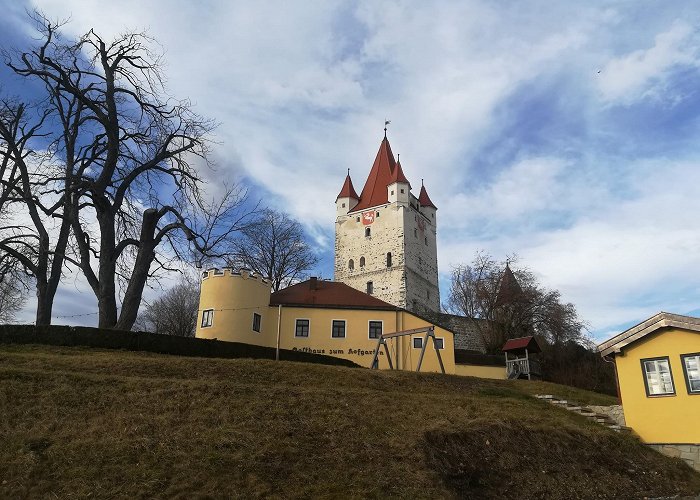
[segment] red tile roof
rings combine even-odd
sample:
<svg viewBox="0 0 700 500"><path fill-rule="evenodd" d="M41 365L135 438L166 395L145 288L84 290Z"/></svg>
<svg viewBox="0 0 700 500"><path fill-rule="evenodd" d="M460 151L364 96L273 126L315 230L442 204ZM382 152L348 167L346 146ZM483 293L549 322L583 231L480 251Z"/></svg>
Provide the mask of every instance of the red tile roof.
<svg viewBox="0 0 700 500"><path fill-rule="evenodd" d="M393 172L396 166L396 163L387 138L385 137L382 142L369 175L360 196L358 204L352 210L356 211L388 203L388 196L387 187L392 181Z"/></svg>
<svg viewBox="0 0 700 500"><path fill-rule="evenodd" d="M374 309L397 310L397 307L370 295L357 290L343 283L319 280L314 277L306 281L296 284L271 294L270 305L275 306L279 305L288 306L305 306L349 308Z"/></svg>
<svg viewBox="0 0 700 500"><path fill-rule="evenodd" d="M392 173L390 184L396 182L400 182L408 184L410 190L410 183L407 179L404 174L401 166L400 161L398 161Z"/></svg>
<svg viewBox="0 0 700 500"><path fill-rule="evenodd" d="M359 199L359 197L356 192L352 183L349 173L348 174L342 188L335 201L342 197L346 197L350 198Z"/></svg>
<svg viewBox="0 0 700 500"><path fill-rule="evenodd" d="M536 353L542 351L536 340L533 336L527 336L513 339L509 339L504 345L502 349L503 352L515 350L519 350L527 348L529 352Z"/></svg>
<svg viewBox="0 0 700 500"><path fill-rule="evenodd" d="M422 185L418 200L421 206L426 206L431 207L435 209L437 209L437 208L430 199L424 186L425 185Z"/></svg>

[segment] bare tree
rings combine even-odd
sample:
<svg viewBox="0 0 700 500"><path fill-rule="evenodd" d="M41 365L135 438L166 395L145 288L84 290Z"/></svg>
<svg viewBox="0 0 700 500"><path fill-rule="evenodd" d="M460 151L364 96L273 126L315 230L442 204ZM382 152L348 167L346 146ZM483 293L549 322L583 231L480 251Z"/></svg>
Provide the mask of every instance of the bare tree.
<svg viewBox="0 0 700 500"><path fill-rule="evenodd" d="M244 267L271 279L273 290L276 291L302 279L305 271L309 270L318 262L318 258L306 241L303 229L300 223L283 213L270 209L265 209L249 224L241 232L241 237L234 241L228 265L232 267Z"/></svg>
<svg viewBox="0 0 700 500"><path fill-rule="evenodd" d="M38 47L11 58L7 64L18 76L43 81L50 113L61 126L60 137L53 140L53 162L61 163L60 173L42 171L44 184L59 183L54 190L61 201L51 214L72 229L75 256L61 255L79 266L98 299L99 327L130 330L136 318L144 288L149 277L169 266L170 260L193 249L205 255L216 255L217 249L238 228L247 214L241 208L246 192L234 185L217 201L208 201L203 191L196 163L208 168L208 136L214 124L194 114L188 101L176 101L166 96L159 56L151 50L153 41L143 33L127 33L108 43L91 30L76 41L62 41L57 30L59 26L40 15L35 15L43 40ZM121 312L118 306L121 283Z"/></svg>
<svg viewBox="0 0 700 500"><path fill-rule="evenodd" d="M162 334L185 337L194 337L198 312L199 296L198 283L193 279L183 276L180 282L168 290L160 297L144 307L132 329L142 331L147 331Z"/></svg>
<svg viewBox="0 0 700 500"><path fill-rule="evenodd" d="M8 254L0 252L0 323L7 323L13 321L17 312L22 309L26 301L28 288L27 279L20 268L18 261Z"/></svg>
<svg viewBox="0 0 700 500"><path fill-rule="evenodd" d="M507 339L529 335L536 335L553 345L559 345L571 340L577 341L584 340L585 324L578 316L575 306L570 303L562 303L560 292L546 289L540 285L532 272L523 268L512 270L511 266L515 261L514 257L502 262L498 262L486 253L479 252L471 264L458 266L453 269L449 298L446 307L450 312L485 321L474 322L488 351L497 352Z"/></svg>

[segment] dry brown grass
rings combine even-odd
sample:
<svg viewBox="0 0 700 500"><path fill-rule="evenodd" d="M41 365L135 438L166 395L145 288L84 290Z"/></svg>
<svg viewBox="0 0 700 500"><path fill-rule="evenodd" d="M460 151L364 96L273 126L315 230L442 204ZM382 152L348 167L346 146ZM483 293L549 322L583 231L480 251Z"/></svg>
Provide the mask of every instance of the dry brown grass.
<svg viewBox="0 0 700 500"><path fill-rule="evenodd" d="M451 498L455 497L588 498L659 496L700 492L700 477L679 461L660 456L627 436L622 436L530 397L529 392L549 392L576 399L559 386L410 373L374 371L271 361L201 359L93 349L1 345L0 358L0 498L182 498L319 497L342 498ZM579 398L599 402L598 396L576 390Z"/></svg>

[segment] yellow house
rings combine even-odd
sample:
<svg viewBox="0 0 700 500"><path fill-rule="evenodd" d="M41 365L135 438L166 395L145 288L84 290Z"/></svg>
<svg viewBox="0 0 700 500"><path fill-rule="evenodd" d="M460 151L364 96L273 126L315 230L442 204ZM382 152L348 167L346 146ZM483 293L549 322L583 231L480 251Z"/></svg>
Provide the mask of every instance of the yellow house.
<svg viewBox="0 0 700 500"><path fill-rule="evenodd" d="M453 333L419 316L341 283L312 278L271 294L270 282L245 270L240 271L211 269L202 274L197 337L244 343L341 357L370 368L380 335L409 330L420 330L413 334L387 339L387 346L393 367L404 370L416 370L425 339L425 329L432 326L446 374L455 374L454 345ZM420 372L437 372L441 370L435 346L431 338L426 346ZM382 348L378 356L378 369L389 369L389 359Z"/></svg>
<svg viewBox="0 0 700 500"><path fill-rule="evenodd" d="M619 391L627 425L637 433L642 440L665 454L681 458L700 471L700 319L662 312L598 345L601 355L615 363Z"/></svg>

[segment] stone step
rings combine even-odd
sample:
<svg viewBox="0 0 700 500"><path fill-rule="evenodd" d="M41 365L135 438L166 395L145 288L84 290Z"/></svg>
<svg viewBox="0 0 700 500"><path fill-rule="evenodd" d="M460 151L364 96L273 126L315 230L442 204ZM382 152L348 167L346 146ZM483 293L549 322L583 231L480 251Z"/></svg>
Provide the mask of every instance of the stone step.
<svg viewBox="0 0 700 500"><path fill-rule="evenodd" d="M554 399L553 395L549 394L539 394L534 396L537 398L540 399Z"/></svg>

